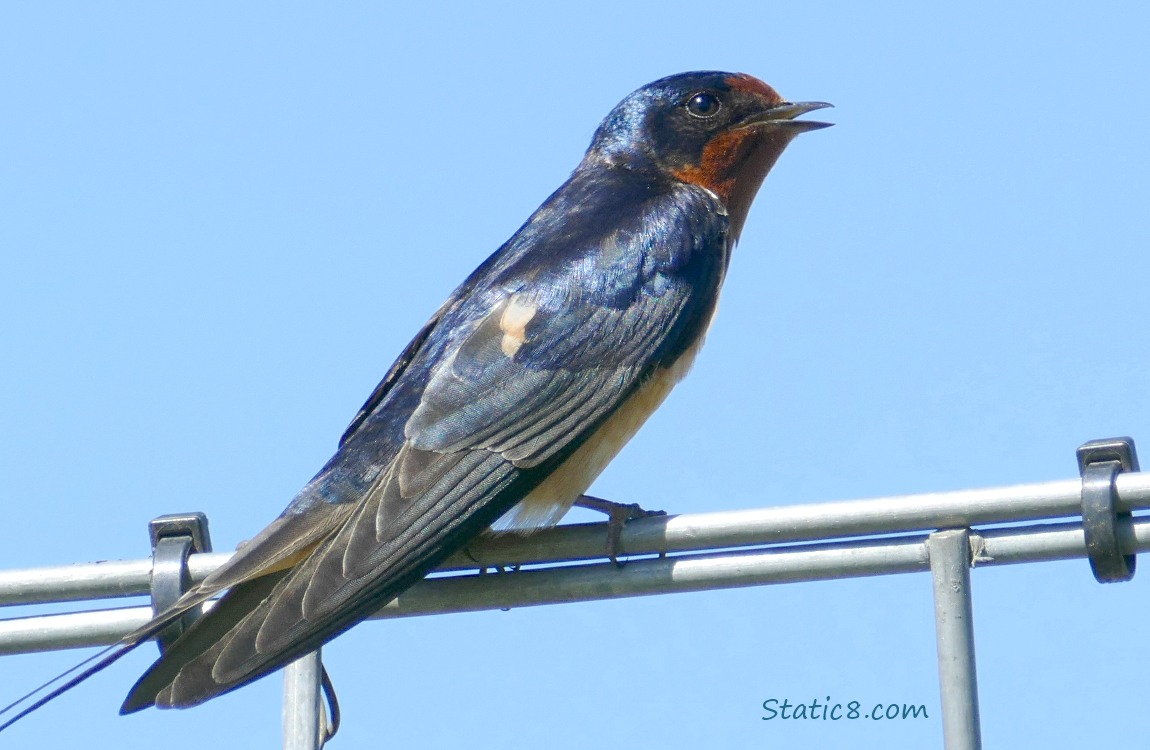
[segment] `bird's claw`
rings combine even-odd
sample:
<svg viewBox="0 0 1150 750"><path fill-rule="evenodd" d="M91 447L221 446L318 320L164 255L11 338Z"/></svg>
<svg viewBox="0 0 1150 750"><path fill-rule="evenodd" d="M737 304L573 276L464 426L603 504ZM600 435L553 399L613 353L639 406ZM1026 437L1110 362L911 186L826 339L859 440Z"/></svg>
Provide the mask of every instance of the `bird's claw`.
<svg viewBox="0 0 1150 750"><path fill-rule="evenodd" d="M608 517L608 530L606 544L606 551L609 558L617 567L623 567L624 563L619 562L618 558L621 551L621 534L626 523L631 520L652 516L664 516L667 512L660 510L646 510L636 503L627 504L619 503L583 494L576 502L576 506L595 511L605 513Z"/></svg>

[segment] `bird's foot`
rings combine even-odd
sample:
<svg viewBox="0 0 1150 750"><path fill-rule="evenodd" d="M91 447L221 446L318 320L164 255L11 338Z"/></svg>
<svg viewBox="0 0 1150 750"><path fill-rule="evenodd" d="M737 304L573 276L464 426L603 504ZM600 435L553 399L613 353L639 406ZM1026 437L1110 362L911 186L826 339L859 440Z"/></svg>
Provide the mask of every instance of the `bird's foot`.
<svg viewBox="0 0 1150 750"><path fill-rule="evenodd" d="M512 573L521 570L521 564L490 564L482 563L471 551L470 547L462 547L460 553L472 562L476 564L478 570L478 574L483 575L488 574L489 569L495 574Z"/></svg>
<svg viewBox="0 0 1150 750"><path fill-rule="evenodd" d="M623 504L587 495L583 495L575 502L575 506L607 514L609 518L608 522L607 551L608 556L616 566L622 567L623 563L619 563L618 556L622 553L621 546L621 533L626 523L631 520L652 516L664 516L667 512L660 510L648 510L644 509L636 503Z"/></svg>

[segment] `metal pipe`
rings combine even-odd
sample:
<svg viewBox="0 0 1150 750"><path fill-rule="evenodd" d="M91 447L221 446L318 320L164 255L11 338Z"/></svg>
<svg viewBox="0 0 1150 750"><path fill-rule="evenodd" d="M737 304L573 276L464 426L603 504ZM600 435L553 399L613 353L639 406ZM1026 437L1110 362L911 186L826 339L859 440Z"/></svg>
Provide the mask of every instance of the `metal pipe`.
<svg viewBox="0 0 1150 750"><path fill-rule="evenodd" d="M287 665L284 670L283 731L283 750L319 750L322 745L320 740L322 715L321 711L320 694L322 668L321 653L318 649Z"/></svg>
<svg viewBox="0 0 1150 750"><path fill-rule="evenodd" d="M147 558L133 560L107 561L25 569L0 570L0 606L73 601L146 595L150 592L152 559ZM233 556L232 552L189 554L188 567L192 580L198 582Z"/></svg>
<svg viewBox="0 0 1150 750"><path fill-rule="evenodd" d="M734 511L636 519L628 523L621 536L621 547L626 554L643 555L930 530L934 529L1077 516L1081 513L1081 479L1066 480L1006 487ZM0 571L0 606L141 595L149 592L151 561L147 559ZM527 536L511 533L484 536L448 561L440 570L449 571L508 565L587 560L605 557L606 524L577 524L542 530ZM1150 472L1121 473L1116 480L1119 512L1150 508ZM191 554L188 564L193 581L199 581L226 560L231 553Z"/></svg>
<svg viewBox="0 0 1150 750"><path fill-rule="evenodd" d="M513 572L432 577L421 582L381 609L375 619L494 609L745 586L924 571L930 568L925 534L884 539L781 546L759 549L631 560L621 569L610 563L600 563L520 570ZM109 644L152 617L149 606L0 620L0 655ZM1086 557L1085 543L1081 523L1059 523L995 529L973 533L970 540L976 567ZM1137 517L1120 540L1126 553L1150 551L1150 517Z"/></svg>
<svg viewBox="0 0 1150 750"><path fill-rule="evenodd" d="M943 716L944 747L948 750L981 750L981 743L974 646L973 617L969 574L971 557L970 530L965 528L941 531L930 534L927 543L933 582L940 687Z"/></svg>

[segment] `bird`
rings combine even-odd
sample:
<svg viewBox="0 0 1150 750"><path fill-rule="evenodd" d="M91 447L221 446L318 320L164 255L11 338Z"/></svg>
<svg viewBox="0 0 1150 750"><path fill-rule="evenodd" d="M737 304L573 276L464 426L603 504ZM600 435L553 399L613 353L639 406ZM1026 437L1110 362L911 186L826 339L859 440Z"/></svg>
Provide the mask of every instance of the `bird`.
<svg viewBox="0 0 1150 750"><path fill-rule="evenodd" d="M108 654L51 698L111 663L212 597L219 601L172 642L130 690L120 712L194 706L255 681L329 641L367 617L491 527L527 530L556 524L691 368L717 310L721 288L755 194L780 155L795 136L830 125L797 117L831 104L787 101L766 83L747 74L700 70L661 78L630 93L601 121L580 164L511 237L462 282L407 345L343 433L335 453L274 521L165 612L112 647Z"/></svg>

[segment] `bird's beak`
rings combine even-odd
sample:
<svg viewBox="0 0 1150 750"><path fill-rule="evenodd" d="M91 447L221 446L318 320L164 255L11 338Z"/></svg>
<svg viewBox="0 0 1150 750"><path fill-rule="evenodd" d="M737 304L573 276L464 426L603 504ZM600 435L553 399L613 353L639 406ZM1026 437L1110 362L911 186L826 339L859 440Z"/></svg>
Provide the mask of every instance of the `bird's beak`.
<svg viewBox="0 0 1150 750"><path fill-rule="evenodd" d="M752 115L739 123L738 127L768 126L784 128L789 132L796 135L800 133L830 127L833 123L814 121L796 120L795 118L808 112L834 106L824 102L800 102L794 103L784 102Z"/></svg>

